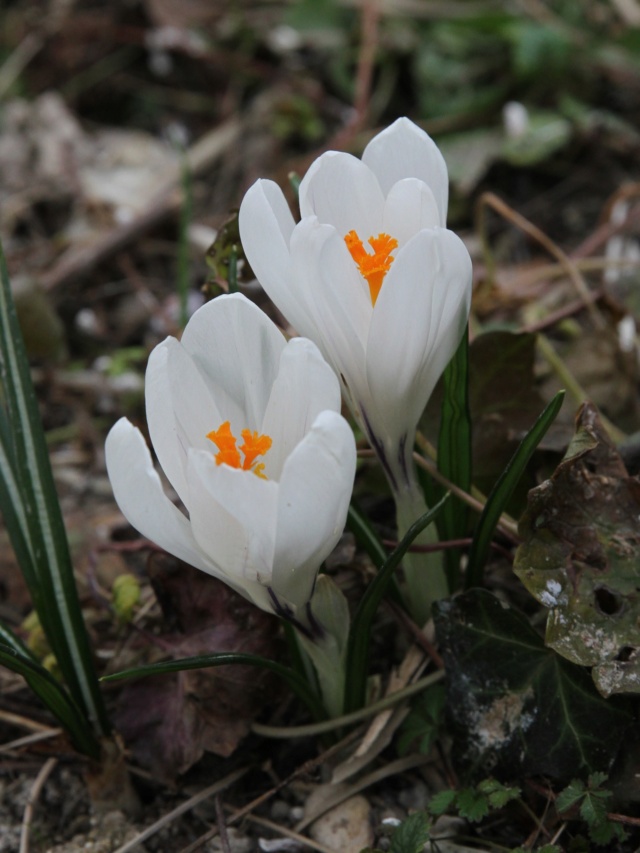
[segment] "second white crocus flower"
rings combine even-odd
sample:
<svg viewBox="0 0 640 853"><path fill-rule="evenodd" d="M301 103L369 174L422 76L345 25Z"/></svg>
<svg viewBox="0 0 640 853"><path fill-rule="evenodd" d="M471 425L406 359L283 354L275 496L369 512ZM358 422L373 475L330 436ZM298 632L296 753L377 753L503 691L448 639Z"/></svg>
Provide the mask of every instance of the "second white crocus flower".
<svg viewBox="0 0 640 853"><path fill-rule="evenodd" d="M289 342L263 312L241 295L221 296L197 310L185 328L181 341L169 337L152 351L145 380L148 429L159 463L187 512L178 509L164 491L143 436L125 417L116 423L106 439L106 462L116 500L125 517L139 532L175 556L220 579L260 607L288 618L308 636L318 629L310 605L319 566L334 547L343 531L355 473L355 443L350 427L340 414L340 389L335 376L312 341L297 338Z"/></svg>
<svg viewBox="0 0 640 853"><path fill-rule="evenodd" d="M399 528L406 530L424 506L411 457L418 420L437 381L460 342L470 309L472 272L469 254L463 242L445 227L448 196L448 177L445 161L431 137L404 117L372 139L360 159L348 154L330 151L320 156L305 175L299 189L301 221L296 224L281 190L272 181L260 180L249 189L240 208L240 231L245 254L264 289L297 331L315 341L340 378L345 398L369 439L387 475L398 507ZM442 574L435 582L434 599L447 593Z"/></svg>

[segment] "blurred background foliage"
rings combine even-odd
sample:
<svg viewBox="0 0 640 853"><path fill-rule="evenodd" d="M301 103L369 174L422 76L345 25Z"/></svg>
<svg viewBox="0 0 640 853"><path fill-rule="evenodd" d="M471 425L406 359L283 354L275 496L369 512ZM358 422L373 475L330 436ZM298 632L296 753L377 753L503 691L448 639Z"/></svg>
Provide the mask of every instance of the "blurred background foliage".
<svg viewBox="0 0 640 853"><path fill-rule="evenodd" d="M5 0L0 7L0 228L31 354L40 360L94 359L104 389L96 414L109 418L140 400L140 366L149 347L176 328L204 297L224 290L239 245L234 213L246 188L259 176L270 176L284 187L326 147L360 152L375 130L404 114L434 135L446 158L452 182L449 224L463 234L475 261L474 336L489 329L535 332L576 296L566 275L537 269L557 257L507 216L487 209L480 221L477 204L486 190L496 194L567 252L581 251L612 213L612 195L640 182L640 0L289 0L112 0ZM472 349L472 386L484 390L473 397L476 471L487 489L537 412L562 383L529 337L513 342L477 340ZM636 267L604 272L595 257L588 286L607 290L605 327L591 329L576 312L554 325L552 342L577 381L608 415L633 434L640 426L636 389L637 361L630 350L621 352L616 323L639 310ZM552 432L545 444L555 452L567 444L579 392L564 404L564 433ZM203 139L220 152L203 168L190 165ZM249 268L240 264L240 285L260 301ZM57 428L69 418L64 405L47 426ZM498 367L504 380L498 389L492 378ZM124 364L120 352L142 354Z"/></svg>

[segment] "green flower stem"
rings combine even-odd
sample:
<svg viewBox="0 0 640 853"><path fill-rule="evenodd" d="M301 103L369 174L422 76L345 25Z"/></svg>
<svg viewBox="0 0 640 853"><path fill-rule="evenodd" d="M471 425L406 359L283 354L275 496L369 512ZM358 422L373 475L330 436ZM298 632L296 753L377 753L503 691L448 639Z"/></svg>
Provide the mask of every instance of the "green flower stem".
<svg viewBox="0 0 640 853"><path fill-rule="evenodd" d="M444 567L442 552L409 552L403 557L403 566L406 585L406 605L417 624L423 625L431 618L431 608L434 601L446 598L449 594L448 583ZM429 512L420 488L416 488L395 494L398 532L398 539L402 540L414 522ZM422 531L412 542L417 545L433 545L438 541L437 530L432 524Z"/></svg>
<svg viewBox="0 0 640 853"><path fill-rule="evenodd" d="M347 677L345 685L345 710L349 712L357 710L363 706L365 698L372 624L381 601L388 589L394 573L414 540L438 515L449 497L448 492L435 507L417 520L410 528L367 588L355 614L349 634L345 670Z"/></svg>

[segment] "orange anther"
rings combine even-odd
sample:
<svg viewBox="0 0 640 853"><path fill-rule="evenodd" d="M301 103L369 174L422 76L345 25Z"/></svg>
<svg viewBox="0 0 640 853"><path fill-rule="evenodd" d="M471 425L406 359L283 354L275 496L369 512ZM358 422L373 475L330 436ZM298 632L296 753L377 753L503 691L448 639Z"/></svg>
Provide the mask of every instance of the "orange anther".
<svg viewBox="0 0 640 853"><path fill-rule="evenodd" d="M344 238L348 249L360 272L369 285L372 302L375 305L385 276L394 260L391 254L398 246L397 240L386 233L381 233L376 237L370 237L368 242L373 250L373 254L369 254L366 250L356 231L352 230Z"/></svg>
<svg viewBox="0 0 640 853"><path fill-rule="evenodd" d="M257 431L243 430L241 434L244 442L238 450L237 445L237 440L232 434L229 421L225 421L219 428L208 433L206 437L212 441L220 450L215 457L217 465L224 463L234 468L251 471L262 479L266 479L264 472L264 463L256 464L256 458L269 450L272 444L272 439L267 435L260 435ZM241 459L240 451L244 456L244 460Z"/></svg>
<svg viewBox="0 0 640 853"><path fill-rule="evenodd" d="M236 446L236 439L231 432L230 426L230 422L226 420L219 428L208 433L206 437L212 441L217 446L219 450L215 457L218 465L224 463L236 468L240 467L240 454Z"/></svg>
<svg viewBox="0 0 640 853"><path fill-rule="evenodd" d="M240 446L240 450L244 453L245 459L242 467L245 470L251 470L257 456L265 454L272 447L272 439L267 435L261 435L254 431L244 429L241 434L245 444Z"/></svg>

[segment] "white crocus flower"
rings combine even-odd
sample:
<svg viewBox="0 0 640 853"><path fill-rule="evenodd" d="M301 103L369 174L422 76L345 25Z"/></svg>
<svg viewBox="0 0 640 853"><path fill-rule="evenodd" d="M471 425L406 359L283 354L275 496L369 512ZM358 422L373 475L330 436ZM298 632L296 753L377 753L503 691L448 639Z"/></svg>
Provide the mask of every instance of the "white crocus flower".
<svg viewBox="0 0 640 853"><path fill-rule="evenodd" d="M355 442L351 429L339 413L340 391L337 379L312 341L300 338L288 341L260 309L241 295L221 296L197 310L187 325L180 342L171 336L151 352L145 380L148 428L158 460L188 514L177 508L165 493L142 434L124 417L109 432L106 445L106 463L117 503L127 519L142 534L178 558L218 578L263 609L288 618L308 635L318 630L309 606L320 564L333 549L343 531L355 473Z"/></svg>
<svg viewBox="0 0 640 853"><path fill-rule="evenodd" d="M437 381L460 342L470 309L472 269L469 254L462 241L445 227L448 196L448 177L445 161L429 135L403 117L372 139L360 159L345 153L328 151L313 163L299 186L301 221L296 224L281 190L271 181L259 180L248 190L240 209L240 231L245 254L266 292L298 332L315 341L340 378L345 398L376 452L397 500L399 527L402 533L426 508L416 481L412 452L418 420ZM447 594L443 574L431 577L432 599Z"/></svg>

